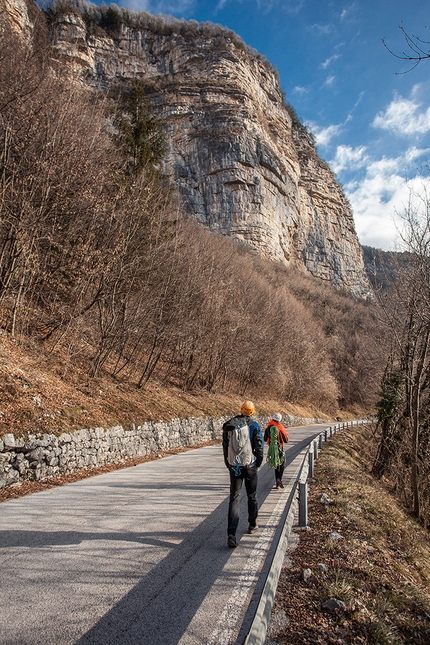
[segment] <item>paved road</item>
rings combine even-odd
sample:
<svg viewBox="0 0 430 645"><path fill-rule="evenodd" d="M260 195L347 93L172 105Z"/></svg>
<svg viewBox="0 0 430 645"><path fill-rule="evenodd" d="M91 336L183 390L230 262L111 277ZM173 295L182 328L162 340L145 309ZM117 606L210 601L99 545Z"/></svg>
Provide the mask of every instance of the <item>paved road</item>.
<svg viewBox="0 0 430 645"><path fill-rule="evenodd" d="M238 548L232 551L226 547L226 521L228 501L228 474L223 463L221 445L216 445L195 450L84 480L0 504L0 645L216 645L233 642L238 632L269 545L288 496L288 486L282 491L273 489L274 474L265 464L259 476L260 530L257 535L247 536L246 498L243 494ZM291 427L285 481L293 477L301 460L299 454L305 444L326 426Z"/></svg>

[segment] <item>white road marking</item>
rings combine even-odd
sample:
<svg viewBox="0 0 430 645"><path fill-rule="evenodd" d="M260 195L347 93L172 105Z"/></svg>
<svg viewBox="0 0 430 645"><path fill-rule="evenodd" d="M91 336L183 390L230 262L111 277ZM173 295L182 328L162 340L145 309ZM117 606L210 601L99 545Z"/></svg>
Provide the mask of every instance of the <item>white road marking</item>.
<svg viewBox="0 0 430 645"><path fill-rule="evenodd" d="M268 547L279 524L279 521L285 508L286 498L291 487L287 486L280 497L256 545L252 551L235 586L231 595L225 606L206 645L231 645L233 633L238 632L235 628L244 605L248 598L251 586L256 578L262 561L267 555Z"/></svg>

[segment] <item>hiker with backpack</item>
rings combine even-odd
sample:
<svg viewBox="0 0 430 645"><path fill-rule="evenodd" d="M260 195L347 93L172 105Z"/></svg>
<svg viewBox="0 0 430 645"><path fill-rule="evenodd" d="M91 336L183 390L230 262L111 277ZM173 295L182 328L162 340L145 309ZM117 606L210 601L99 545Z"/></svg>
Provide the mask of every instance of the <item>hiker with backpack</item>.
<svg viewBox="0 0 430 645"><path fill-rule="evenodd" d="M284 488L284 485L282 481L285 465L285 459L284 444L289 441L289 436L287 431L284 426L280 423L282 419L282 415L276 412L272 417L267 426L264 433L264 440L269 446L266 460L270 468L273 468L275 472L275 481L276 488Z"/></svg>
<svg viewBox="0 0 430 645"><path fill-rule="evenodd" d="M263 438L261 429L258 423L251 418L255 411L254 404L250 401L245 401L241 407L240 414L225 422L223 426L223 445L224 461L230 475L230 496L228 514L227 543L230 548L237 547L236 533L239 521L240 501L242 486L244 482L248 500L248 533L252 534L257 531L258 503L257 497L258 469L261 465L263 460Z"/></svg>

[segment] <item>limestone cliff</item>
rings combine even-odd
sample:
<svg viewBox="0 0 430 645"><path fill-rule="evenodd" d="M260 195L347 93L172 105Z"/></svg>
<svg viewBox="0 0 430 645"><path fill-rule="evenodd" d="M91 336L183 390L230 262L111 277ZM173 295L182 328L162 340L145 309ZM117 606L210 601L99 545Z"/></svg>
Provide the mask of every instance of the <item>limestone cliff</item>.
<svg viewBox="0 0 430 645"><path fill-rule="evenodd" d="M0 0L0 16L4 13L8 18L8 28L21 34L25 37L28 38L31 33L32 27L32 21L29 14L30 7L25 0Z"/></svg>
<svg viewBox="0 0 430 645"><path fill-rule="evenodd" d="M253 53L230 32L221 28L180 23L185 28L175 29L168 24L128 26L121 23L96 27L77 13L56 13L50 23L52 43L57 54L64 57L73 71L95 87L106 87L114 81L136 77L143 78L151 89L153 101L165 117L169 136L169 150L165 170L179 189L186 207L192 215L210 229L247 241L263 255L303 269L360 297L367 297L371 291L366 275L350 207L330 168L318 156L312 139L285 102L276 73L261 57Z"/></svg>

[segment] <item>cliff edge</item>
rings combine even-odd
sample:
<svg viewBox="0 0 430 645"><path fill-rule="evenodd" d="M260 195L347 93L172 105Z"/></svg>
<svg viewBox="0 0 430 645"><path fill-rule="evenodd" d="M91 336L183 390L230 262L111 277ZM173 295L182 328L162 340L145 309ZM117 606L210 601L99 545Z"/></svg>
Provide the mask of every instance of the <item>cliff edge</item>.
<svg viewBox="0 0 430 645"><path fill-rule="evenodd" d="M364 268L362 252L356 233L350 206L331 169L317 154L313 138L299 122L292 108L285 102L276 71L264 58L249 49L234 33L215 25L162 19L145 13L132 13L125 10L109 9L101 16L93 7L93 13L83 10L49 12L49 29L54 52L78 78L96 88L108 88L112 83L138 77L145 81L154 104L163 116L168 130L169 148L164 170L178 190L188 213L211 230L248 242L262 255L303 270L361 298L371 298L372 290ZM9 5L23 0L7 0Z"/></svg>

